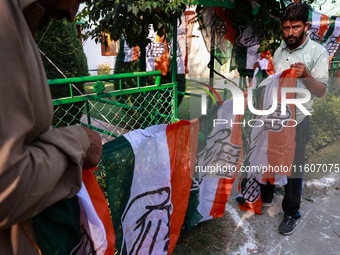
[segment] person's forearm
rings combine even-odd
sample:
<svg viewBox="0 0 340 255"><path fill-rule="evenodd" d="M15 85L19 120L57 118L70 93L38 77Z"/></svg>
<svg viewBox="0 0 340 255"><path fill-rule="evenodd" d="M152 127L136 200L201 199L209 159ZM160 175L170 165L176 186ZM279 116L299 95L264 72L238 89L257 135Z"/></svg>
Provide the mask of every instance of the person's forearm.
<svg viewBox="0 0 340 255"><path fill-rule="evenodd" d="M306 77L302 78L302 80L307 89L313 94L318 97L320 97L324 95L326 91L327 86L323 83L318 81L311 76L311 74L308 74Z"/></svg>

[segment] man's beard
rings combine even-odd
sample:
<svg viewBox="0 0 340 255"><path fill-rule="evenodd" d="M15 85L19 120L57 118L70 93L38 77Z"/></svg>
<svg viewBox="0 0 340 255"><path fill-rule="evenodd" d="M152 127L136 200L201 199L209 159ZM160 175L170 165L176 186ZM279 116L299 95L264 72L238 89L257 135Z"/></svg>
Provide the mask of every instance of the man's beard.
<svg viewBox="0 0 340 255"><path fill-rule="evenodd" d="M287 46L290 47L294 48L300 45L304 37L304 31L299 37L291 36L290 36L286 38L284 38L284 40ZM296 41L292 42L287 41L291 38L295 38L295 40Z"/></svg>

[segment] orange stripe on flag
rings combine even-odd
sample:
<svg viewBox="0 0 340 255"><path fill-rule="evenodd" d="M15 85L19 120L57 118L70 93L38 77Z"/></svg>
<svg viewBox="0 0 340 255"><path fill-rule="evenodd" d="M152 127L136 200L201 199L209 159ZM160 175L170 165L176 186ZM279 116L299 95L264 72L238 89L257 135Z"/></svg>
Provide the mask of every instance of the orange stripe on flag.
<svg viewBox="0 0 340 255"><path fill-rule="evenodd" d="M286 166L290 167L294 159L295 145L295 128L293 127L282 128L282 131L278 132L268 132L268 164L272 166ZM292 68L284 71L280 77L280 82L278 90L279 91L278 98L278 102L281 102L281 87L296 87L296 70ZM292 113L291 119L295 120L295 105L290 104L289 107ZM290 99L296 98L294 93L287 93L286 97ZM274 176L270 175L264 175L264 178L271 178ZM286 174L290 175L290 173L283 172L280 174ZM288 125L295 125L291 121Z"/></svg>
<svg viewBox="0 0 340 255"><path fill-rule="evenodd" d="M170 158L171 174L171 200L173 207L173 211L170 220L170 237L168 254L171 254L177 242L184 219L188 203L191 186L197 148L199 125L198 120L190 121L187 121L182 120L167 126L166 133Z"/></svg>
<svg viewBox="0 0 340 255"><path fill-rule="evenodd" d="M235 179L234 178L230 179L224 178L220 178L216 191L214 202L212 208L210 212L210 217L211 215L213 219L218 218L223 216L225 209L226 204L228 200L232 187L232 185Z"/></svg>
<svg viewBox="0 0 340 255"><path fill-rule="evenodd" d="M139 46L135 46L134 48L133 46L133 54L132 61L134 61L138 60L139 56Z"/></svg>
<svg viewBox="0 0 340 255"><path fill-rule="evenodd" d="M169 56L167 44L165 38L164 40L164 35L160 38L157 33L156 36L156 42L159 42L164 44L165 50L162 56L158 58L157 56L155 59L155 70L160 70L162 75L165 76L167 73L169 65Z"/></svg>
<svg viewBox="0 0 340 255"><path fill-rule="evenodd" d="M324 14L321 14L320 21L320 25L319 29L318 34L320 37L319 43L320 43L324 35L328 29L329 26L328 21L328 16Z"/></svg>
<svg viewBox="0 0 340 255"><path fill-rule="evenodd" d="M218 17L222 18L225 22L226 28L227 28L227 32L224 36L226 40L228 40L233 46L235 39L236 31L234 28L233 30L232 23L230 19L226 14L223 7L214 7L214 11Z"/></svg>
<svg viewBox="0 0 340 255"><path fill-rule="evenodd" d="M92 203L98 216L101 220L104 226L106 233L106 237L108 244L107 249L105 253L106 255L110 255L115 253L114 249L115 245L115 236L113 227L111 219L107 202L103 193L92 171L90 170L83 170L83 182L90 197Z"/></svg>

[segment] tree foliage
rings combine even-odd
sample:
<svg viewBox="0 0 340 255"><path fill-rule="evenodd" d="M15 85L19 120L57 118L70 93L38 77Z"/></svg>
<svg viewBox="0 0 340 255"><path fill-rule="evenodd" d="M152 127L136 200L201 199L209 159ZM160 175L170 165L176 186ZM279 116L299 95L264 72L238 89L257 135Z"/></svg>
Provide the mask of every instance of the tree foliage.
<svg viewBox="0 0 340 255"><path fill-rule="evenodd" d="M35 36L35 40L38 46L46 55L63 73L68 78L73 77L88 76L88 70L87 59L83 50L81 42L78 37L78 33L75 24L69 22L65 19L61 20L51 20L48 25L37 32ZM82 107L82 103L77 103L73 105L69 104L60 106L58 110L55 113L52 125L55 126L56 124L60 125L58 118L63 120L62 126L66 126L69 124L75 124L76 116L81 113L79 109ZM70 90L68 85L56 85L50 87L52 98L70 97ZM64 78L54 66L45 58L43 58L43 62L46 73L48 79ZM84 92L82 84L77 85L79 92L74 89L74 96Z"/></svg>
<svg viewBox="0 0 340 255"><path fill-rule="evenodd" d="M112 40L118 40L123 36L130 47L139 46L144 47L149 43L149 39L147 39L149 25L152 24L159 36L165 35L165 36L169 35L173 24L175 24L176 19L180 18L186 8L186 4L192 1L170 0L165 0L151 1L143 0L139 1L123 0L101 1L103 0L92 0L91 3L88 3L79 16L80 17L87 19L84 29L88 29L87 35L99 42L102 31L109 32Z"/></svg>

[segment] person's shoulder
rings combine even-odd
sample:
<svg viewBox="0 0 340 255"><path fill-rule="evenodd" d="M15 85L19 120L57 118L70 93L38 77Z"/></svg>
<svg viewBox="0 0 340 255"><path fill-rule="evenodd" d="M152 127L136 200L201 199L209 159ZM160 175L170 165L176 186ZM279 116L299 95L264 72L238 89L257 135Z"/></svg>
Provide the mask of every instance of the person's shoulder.
<svg viewBox="0 0 340 255"><path fill-rule="evenodd" d="M310 39L309 38L309 43L310 47L309 48L316 53L320 53L318 54L322 53L321 54L327 51L325 47L322 45Z"/></svg>

